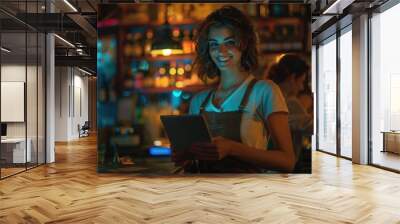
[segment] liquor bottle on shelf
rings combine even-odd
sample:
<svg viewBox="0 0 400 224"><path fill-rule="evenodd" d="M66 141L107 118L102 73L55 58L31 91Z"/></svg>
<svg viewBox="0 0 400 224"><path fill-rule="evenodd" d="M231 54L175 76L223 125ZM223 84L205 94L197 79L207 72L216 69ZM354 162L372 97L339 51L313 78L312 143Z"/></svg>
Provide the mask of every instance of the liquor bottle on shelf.
<svg viewBox="0 0 400 224"><path fill-rule="evenodd" d="M169 85L170 87L174 87L176 82L177 70L176 68L172 66L173 67L170 67L168 72L169 78Z"/></svg>
<svg viewBox="0 0 400 224"><path fill-rule="evenodd" d="M184 85L185 75L184 77L185 71L183 65L179 64L178 65L175 69L175 83L174 87L180 88L184 87Z"/></svg>
<svg viewBox="0 0 400 224"><path fill-rule="evenodd" d="M187 29L183 31L184 35L182 42L182 45L183 53L188 54L192 53L192 48L193 42L190 38L190 30Z"/></svg>
<svg viewBox="0 0 400 224"><path fill-rule="evenodd" d="M151 88L155 86L155 81L153 77L145 77L143 81L143 87L147 88Z"/></svg>
<svg viewBox="0 0 400 224"><path fill-rule="evenodd" d="M160 88L161 86L161 77L162 76L158 75L156 77L155 75L154 82L154 87L156 88Z"/></svg>
<svg viewBox="0 0 400 224"><path fill-rule="evenodd" d="M151 68L147 74L145 74L143 83L143 87L146 88L150 88L155 87L156 83L155 82L155 78L160 75L159 74L157 69L153 69Z"/></svg>
<svg viewBox="0 0 400 224"><path fill-rule="evenodd" d="M180 37L181 33L179 27L174 27L172 30L172 36L173 40L178 41L180 41Z"/></svg>
<svg viewBox="0 0 400 224"><path fill-rule="evenodd" d="M185 79L183 75L177 75L176 78L175 87L179 88L183 88L185 85Z"/></svg>
<svg viewBox="0 0 400 224"><path fill-rule="evenodd" d="M164 74L166 75L161 76L160 81L160 87L165 88L169 86L169 82L170 76L168 74Z"/></svg>
<svg viewBox="0 0 400 224"><path fill-rule="evenodd" d="M165 67L161 67L158 69L158 73L161 75L165 75L166 73L167 72Z"/></svg>
<svg viewBox="0 0 400 224"><path fill-rule="evenodd" d="M129 75L129 77L133 77L138 70L137 62L135 61L131 61L130 66L127 70L128 70L127 72Z"/></svg>
<svg viewBox="0 0 400 224"><path fill-rule="evenodd" d="M191 52L193 53L196 52L196 45L195 40L197 37L198 32L196 28L195 27L192 31L192 37L191 35L192 44L192 48Z"/></svg>
<svg viewBox="0 0 400 224"><path fill-rule="evenodd" d="M260 5L259 8L259 13L260 17L268 17L270 12L269 9L268 5Z"/></svg>
<svg viewBox="0 0 400 224"><path fill-rule="evenodd" d="M137 72L134 77L134 87L137 88L143 88L144 84L144 74L141 72Z"/></svg>
<svg viewBox="0 0 400 224"><path fill-rule="evenodd" d="M144 59L140 61L139 65L139 69L144 72L147 73L149 70L149 62L146 60Z"/></svg>
<svg viewBox="0 0 400 224"><path fill-rule="evenodd" d="M177 73L176 63L171 63L169 68L168 70L169 82L168 86L175 86L175 84Z"/></svg>
<svg viewBox="0 0 400 224"><path fill-rule="evenodd" d="M176 7L175 19L177 23L181 23L182 22L184 18L183 11L183 4L177 4Z"/></svg>
<svg viewBox="0 0 400 224"><path fill-rule="evenodd" d="M146 33L146 38L144 48L144 54L146 55L150 55L152 45L154 34L153 30L151 29L149 29Z"/></svg>
<svg viewBox="0 0 400 224"><path fill-rule="evenodd" d="M257 16L257 5L255 4L249 4L247 7L248 13L250 17L254 17Z"/></svg>
<svg viewBox="0 0 400 224"><path fill-rule="evenodd" d="M271 10L269 10L272 16L279 17L288 16L288 5L286 4L271 4L269 5L270 9Z"/></svg>
<svg viewBox="0 0 400 224"><path fill-rule="evenodd" d="M132 47L133 36L132 33L127 33L125 38L124 49L124 54L127 58L128 57L132 55L131 47Z"/></svg>
<svg viewBox="0 0 400 224"><path fill-rule="evenodd" d="M304 14L304 6L299 4L288 4L290 16L303 16Z"/></svg>
<svg viewBox="0 0 400 224"><path fill-rule="evenodd" d="M132 48L133 54L133 56L137 57L141 57L143 55L142 40L142 33L138 32L136 34L135 32L133 39L134 39L134 43Z"/></svg>
<svg viewBox="0 0 400 224"><path fill-rule="evenodd" d="M173 14L174 16L174 11L173 7L172 7L168 5L166 5L167 9L166 11L167 13L167 20L169 24L174 23L174 18Z"/></svg>
<svg viewBox="0 0 400 224"><path fill-rule="evenodd" d="M185 64L184 69L187 74L190 74L192 69L192 67L190 63L186 63L188 64Z"/></svg>
<svg viewBox="0 0 400 224"><path fill-rule="evenodd" d="M190 14L192 9L191 10L192 6L191 4L183 4L183 17L186 18L190 18Z"/></svg>

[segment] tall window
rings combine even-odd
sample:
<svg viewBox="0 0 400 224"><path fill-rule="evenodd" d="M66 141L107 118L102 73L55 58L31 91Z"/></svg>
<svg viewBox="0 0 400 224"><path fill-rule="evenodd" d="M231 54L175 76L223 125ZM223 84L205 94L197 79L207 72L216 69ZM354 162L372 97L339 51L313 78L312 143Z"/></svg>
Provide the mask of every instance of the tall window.
<svg viewBox="0 0 400 224"><path fill-rule="evenodd" d="M400 31L396 28L400 19L400 3L382 13L374 15L371 20L372 26L372 52L371 56L372 62L371 87L371 118L372 156L372 163L394 169L400 170L400 157L398 153L400 153L400 102L399 98L400 94L400 66L399 59L400 45L397 43L400 38Z"/></svg>
<svg viewBox="0 0 400 224"><path fill-rule="evenodd" d="M318 97L318 149L332 153L336 153L336 90L336 37L332 35L326 42L321 44L318 49Z"/></svg>
<svg viewBox="0 0 400 224"><path fill-rule="evenodd" d="M344 156L350 158L352 157L352 37L351 26L344 30L342 35L340 37L340 136L340 148L341 156Z"/></svg>
<svg viewBox="0 0 400 224"><path fill-rule="evenodd" d="M45 61L46 57L45 50L45 34L39 30L30 27L12 17L4 12L0 12L0 17L5 21L6 19L9 23L0 23L0 90L1 94L0 101L1 144L0 145L0 179L10 176L45 163ZM40 13L44 12L41 6L45 4L45 0L37 1L1 1L2 5L13 9L17 7L20 13L18 15L24 17L24 13Z"/></svg>
<svg viewBox="0 0 400 224"><path fill-rule="evenodd" d="M317 84L316 86L317 80L316 82L317 72L317 60L316 62L317 56L317 49L315 45L313 45L312 48L312 60L311 67L312 65L311 77L312 89L314 102L313 105L313 119L314 117L313 124L313 129L314 131L312 137L312 150L316 150L316 138L317 122L316 118L317 110L317 105L315 101L317 94L316 96L317 89L316 91Z"/></svg>

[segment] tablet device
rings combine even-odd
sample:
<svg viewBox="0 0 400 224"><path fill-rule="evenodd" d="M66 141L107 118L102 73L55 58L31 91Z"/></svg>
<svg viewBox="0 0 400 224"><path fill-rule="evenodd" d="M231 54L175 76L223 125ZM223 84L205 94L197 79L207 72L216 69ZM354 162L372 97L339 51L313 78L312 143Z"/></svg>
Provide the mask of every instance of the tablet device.
<svg viewBox="0 0 400 224"><path fill-rule="evenodd" d="M176 150L184 150L189 148L193 143L200 142L211 142L211 136L206 123L202 115L161 115L160 118L162 122L166 132L167 136L169 139L172 147Z"/></svg>

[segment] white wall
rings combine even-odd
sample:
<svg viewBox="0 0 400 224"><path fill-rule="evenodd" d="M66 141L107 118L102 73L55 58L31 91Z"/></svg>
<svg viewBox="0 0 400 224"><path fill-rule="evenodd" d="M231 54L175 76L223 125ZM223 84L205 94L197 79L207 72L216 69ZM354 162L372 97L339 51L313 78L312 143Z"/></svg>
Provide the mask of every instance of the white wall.
<svg viewBox="0 0 400 224"><path fill-rule="evenodd" d="M21 65L17 64L11 64L7 65L7 64L1 66L1 80L4 81L20 81L25 82L25 64ZM32 69L33 68L28 66L28 70Z"/></svg>
<svg viewBox="0 0 400 224"><path fill-rule="evenodd" d="M70 67L56 67L56 82L55 105L56 126L55 141L70 141L79 137L78 128L78 124L83 125L85 121L88 121L88 77L84 76L84 73L80 72L78 69Z"/></svg>
<svg viewBox="0 0 400 224"><path fill-rule="evenodd" d="M38 163L44 163L44 115L43 111L44 107L44 88L42 68L40 65L37 69L36 66L28 65L26 68L24 64L13 63L15 64L3 64L1 67L1 81L9 82L13 82L17 81L26 83L26 108L24 104L22 112L27 114L27 120L24 122L7 122L7 138L25 138L25 134L30 139L32 155L32 161L35 162L38 157L39 159ZM1 110L7 110L11 108L1 108ZM37 152L40 155L37 157ZM27 76L27 83L25 79ZM7 97L6 95L1 97Z"/></svg>
<svg viewBox="0 0 400 224"><path fill-rule="evenodd" d="M25 78L26 72L25 63L24 65L14 64L6 64L1 66L1 81L10 82L15 81L22 82L26 82ZM7 121L7 137L25 137L25 122L14 122L8 123ZM37 69L32 66L28 66L27 70L28 74L32 73L33 69ZM28 92L27 95L28 97L33 96L37 97L36 96L36 91L34 92ZM8 108L1 108L1 110L5 110ZM29 117L28 120L30 120Z"/></svg>
<svg viewBox="0 0 400 224"><path fill-rule="evenodd" d="M68 141L68 116L69 118L68 109L69 105L68 102L69 98L68 93L69 82L68 69L67 67L56 67L55 70L55 128L55 141Z"/></svg>

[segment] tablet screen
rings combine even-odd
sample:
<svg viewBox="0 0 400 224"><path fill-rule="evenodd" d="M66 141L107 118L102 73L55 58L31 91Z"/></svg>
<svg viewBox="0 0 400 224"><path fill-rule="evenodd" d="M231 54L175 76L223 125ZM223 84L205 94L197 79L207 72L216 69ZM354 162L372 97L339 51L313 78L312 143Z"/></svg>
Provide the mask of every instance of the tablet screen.
<svg viewBox="0 0 400 224"><path fill-rule="evenodd" d="M211 136L207 127L207 125L204 119L201 115L162 115L160 117L169 139L172 147L176 150L181 150L188 149L193 143L200 142L211 142Z"/></svg>

